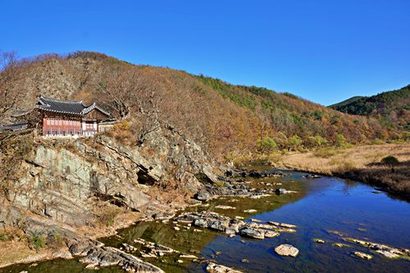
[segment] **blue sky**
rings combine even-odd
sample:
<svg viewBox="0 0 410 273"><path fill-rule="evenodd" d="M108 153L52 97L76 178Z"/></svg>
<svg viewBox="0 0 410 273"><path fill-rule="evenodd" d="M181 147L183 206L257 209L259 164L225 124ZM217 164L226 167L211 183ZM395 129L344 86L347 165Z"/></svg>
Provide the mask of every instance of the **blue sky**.
<svg viewBox="0 0 410 273"><path fill-rule="evenodd" d="M170 67L220 78L233 83L262 86L278 91L287 91L316 102L327 105L355 95L368 95L387 90L398 88L410 83L410 0L346 0L342 1L318 0L202 0L196 0L96 1L64 0L42 1L0 0L0 51L16 51L21 58L46 53L67 53L79 50L99 51L136 64L146 64Z"/></svg>

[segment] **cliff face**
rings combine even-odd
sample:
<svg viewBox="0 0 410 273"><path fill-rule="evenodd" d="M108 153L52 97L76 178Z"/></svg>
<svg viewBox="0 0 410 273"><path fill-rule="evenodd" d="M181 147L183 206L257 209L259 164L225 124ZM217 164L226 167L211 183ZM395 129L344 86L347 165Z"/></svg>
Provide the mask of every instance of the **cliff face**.
<svg viewBox="0 0 410 273"><path fill-rule="evenodd" d="M149 199L139 186L137 174L140 170L134 162L141 161L137 153L121 154L121 150L113 146L111 151L107 148L98 150L79 141L72 143L73 152L64 147L56 148L50 143L39 144L35 149L32 157L23 162L22 167L25 172L20 180L16 181L15 185L16 189L11 194L12 205L49 217L57 221L75 225L83 225L92 219L91 210L88 200L91 196L103 195L110 196L120 196L127 206L135 209L147 203ZM141 164L149 165L145 161Z"/></svg>
<svg viewBox="0 0 410 273"><path fill-rule="evenodd" d="M13 164L14 171L13 181L9 181L6 196L1 198L3 206L0 210L0 219L8 225L15 225L22 221L26 221L34 215L36 220L42 219L55 225L75 227L94 225L101 215L96 206L96 200L103 201L128 210L141 211L148 215L158 212L161 206L170 203L167 208L171 209L184 201L184 196L189 197L200 190L203 186L196 176L205 174L214 179L213 172L218 170L217 165L213 163L198 145L183 137L172 129L159 128L147 135L144 147L132 147L125 145L106 135L101 135L91 139L61 140L46 139L30 135L25 137L34 139L31 150L20 158L16 158ZM167 200L167 194L175 194L174 205Z"/></svg>

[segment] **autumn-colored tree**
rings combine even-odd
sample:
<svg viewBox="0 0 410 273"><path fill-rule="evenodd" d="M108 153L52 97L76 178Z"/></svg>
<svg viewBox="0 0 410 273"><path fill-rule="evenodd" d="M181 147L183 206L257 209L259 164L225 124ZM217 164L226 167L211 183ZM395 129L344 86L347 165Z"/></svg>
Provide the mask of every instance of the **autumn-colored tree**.
<svg viewBox="0 0 410 273"><path fill-rule="evenodd" d="M280 149L300 149L301 145L308 147L321 146L324 139L335 145L338 134L343 134L347 143L361 143L374 139L384 140L403 134L394 127L386 127L380 118L372 117L350 116L289 94L278 93L261 87L233 85L220 80L202 76L196 76L188 73L167 68L134 65L99 53L89 52L79 52L66 56L51 55L43 56L22 62L8 61L10 65L2 66L0 93L0 111L7 117L15 108L26 109L32 106L37 96L41 94L63 99L83 99L88 102L96 101L118 118L128 120L135 143L144 143L152 133L164 128L192 140L214 156L220 159L229 153L239 154L253 152L258 148L257 140L268 136L272 138ZM401 111L388 115L386 122L403 122L403 126L407 126L409 111L403 106Z"/></svg>

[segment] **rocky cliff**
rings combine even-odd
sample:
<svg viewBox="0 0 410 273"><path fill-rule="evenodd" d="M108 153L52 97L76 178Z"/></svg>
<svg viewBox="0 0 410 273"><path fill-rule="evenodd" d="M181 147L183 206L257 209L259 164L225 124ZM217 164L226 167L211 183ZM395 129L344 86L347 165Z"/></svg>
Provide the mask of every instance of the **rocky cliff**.
<svg viewBox="0 0 410 273"><path fill-rule="evenodd" d="M9 226L21 225L35 219L37 224L42 219L49 224L73 228L96 225L101 221L114 221L104 218L106 212L100 206L102 201L109 207L117 207L125 210L142 212L143 216L150 217L162 211L171 211L182 204L205 186L196 177L201 177L202 181L215 181L216 177L213 173L218 172L219 166L208 157L200 147L171 128L160 127L146 136L144 146L128 146L107 135L102 135L88 139L48 139L30 134L21 137L19 141L10 146L6 146L7 140L3 143L3 149L12 149L16 145L28 142L30 146L20 158L14 154L7 158L7 152L2 153L2 161L14 162L6 167L15 171L6 177L2 177L2 185L7 185L7 189L1 197L3 205L0 209L0 221Z"/></svg>

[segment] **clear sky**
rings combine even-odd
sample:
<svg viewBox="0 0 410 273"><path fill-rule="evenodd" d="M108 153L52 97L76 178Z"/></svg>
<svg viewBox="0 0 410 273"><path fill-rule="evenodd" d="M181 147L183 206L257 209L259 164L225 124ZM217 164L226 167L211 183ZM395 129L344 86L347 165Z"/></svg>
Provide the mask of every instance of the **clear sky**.
<svg viewBox="0 0 410 273"><path fill-rule="evenodd" d="M194 0L179 0L111 1L61 0L45 1L0 0L0 51L16 51L21 58L46 53L67 53L79 50L98 51L137 64L146 64L176 68L197 74L201 73L234 83L267 87L277 91L287 91L316 102L326 105L357 95L368 95L387 90L398 88L410 83L410 0L404 0Z"/></svg>

